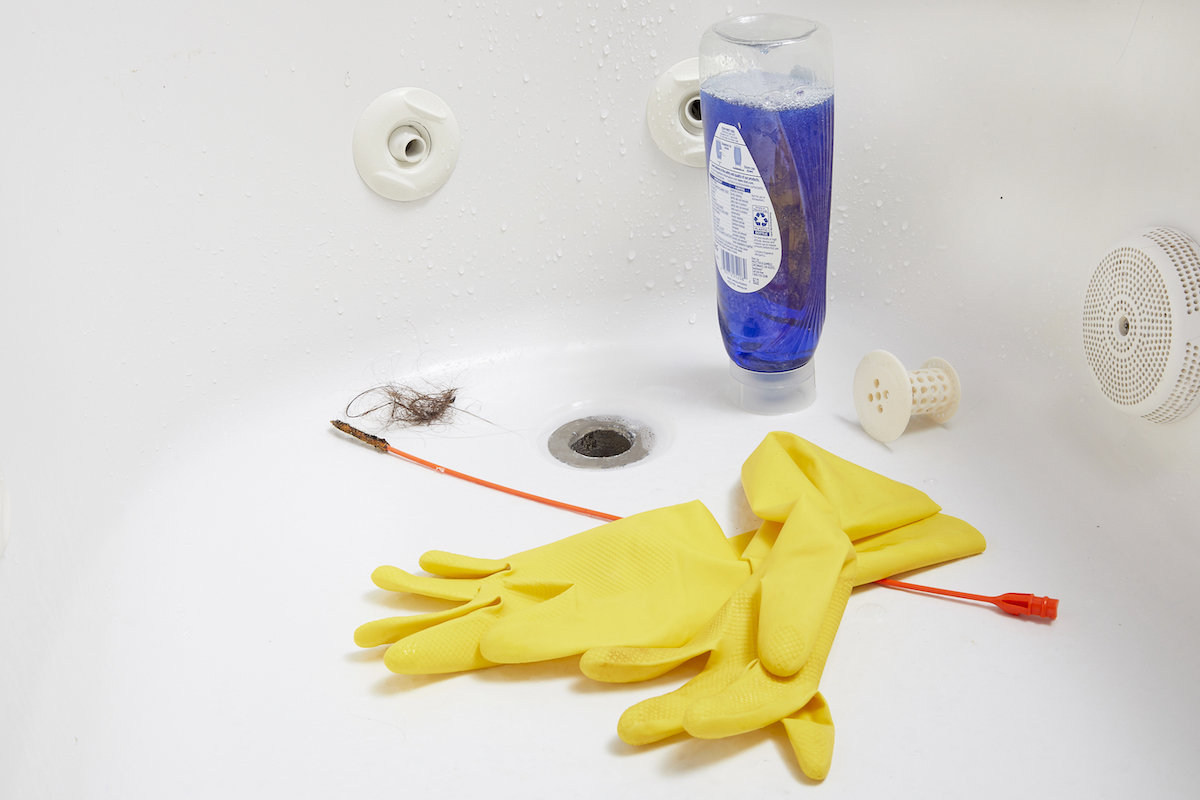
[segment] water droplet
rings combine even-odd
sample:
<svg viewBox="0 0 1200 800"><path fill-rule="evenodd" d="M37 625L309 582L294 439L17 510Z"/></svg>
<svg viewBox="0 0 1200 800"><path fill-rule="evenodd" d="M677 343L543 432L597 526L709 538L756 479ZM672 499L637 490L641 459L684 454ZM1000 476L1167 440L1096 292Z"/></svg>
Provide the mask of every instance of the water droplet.
<svg viewBox="0 0 1200 800"><path fill-rule="evenodd" d="M628 260L632 261L636 258L637 254L635 250L630 250L628 253Z"/></svg>
<svg viewBox="0 0 1200 800"><path fill-rule="evenodd" d="M525 73L523 77L524 82L529 82L531 78L529 74Z"/></svg>
<svg viewBox="0 0 1200 800"><path fill-rule="evenodd" d="M349 87L351 84L351 80L350 73L346 71L344 78L344 86Z"/></svg>
<svg viewBox="0 0 1200 800"><path fill-rule="evenodd" d="M656 284L654 280L647 280L645 284L645 288L649 290L654 288Z"/></svg>
<svg viewBox="0 0 1200 800"><path fill-rule="evenodd" d="M689 320L689 324L695 324L697 316L694 312L693 314L690 315Z"/></svg>
<svg viewBox="0 0 1200 800"><path fill-rule="evenodd" d="M540 18L541 17L543 16L543 9L539 6L536 10L536 16Z"/></svg>
<svg viewBox="0 0 1200 800"><path fill-rule="evenodd" d="M600 113L600 115L601 119L607 119L609 112L607 109L602 109Z"/></svg>

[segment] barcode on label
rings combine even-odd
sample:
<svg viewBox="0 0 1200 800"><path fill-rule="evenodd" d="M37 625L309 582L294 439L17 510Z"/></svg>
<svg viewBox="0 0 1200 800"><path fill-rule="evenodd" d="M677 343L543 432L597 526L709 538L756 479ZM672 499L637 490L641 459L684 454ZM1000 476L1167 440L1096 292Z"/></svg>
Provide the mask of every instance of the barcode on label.
<svg viewBox="0 0 1200 800"><path fill-rule="evenodd" d="M746 259L733 254L721 249L720 254L721 261L720 264L721 268L725 273L744 280L747 276L747 270Z"/></svg>

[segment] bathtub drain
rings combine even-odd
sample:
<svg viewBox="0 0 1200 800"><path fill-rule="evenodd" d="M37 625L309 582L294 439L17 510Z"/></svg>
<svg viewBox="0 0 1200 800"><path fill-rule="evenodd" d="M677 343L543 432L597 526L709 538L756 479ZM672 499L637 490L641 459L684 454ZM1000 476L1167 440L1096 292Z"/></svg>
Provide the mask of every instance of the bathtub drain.
<svg viewBox="0 0 1200 800"><path fill-rule="evenodd" d="M615 416L590 416L567 423L559 427L549 438L547 445L550 452L556 459L571 466L588 469L604 469L625 466L645 458L653 445L653 434L649 427L637 421Z"/></svg>

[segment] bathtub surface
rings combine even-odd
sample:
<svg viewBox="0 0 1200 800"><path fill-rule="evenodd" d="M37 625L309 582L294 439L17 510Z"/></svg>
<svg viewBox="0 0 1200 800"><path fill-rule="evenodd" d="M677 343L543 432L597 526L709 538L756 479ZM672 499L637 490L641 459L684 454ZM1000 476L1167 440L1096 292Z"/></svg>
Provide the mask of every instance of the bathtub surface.
<svg viewBox="0 0 1200 800"><path fill-rule="evenodd" d="M104 7L52 2L12 9L0 34L7 107L1 133L0 472L10 497L11 528L0 566L0 798L341 796L376 793L470 796L751 796L1190 797L1200 779L1195 580L1200 570L1200 413L1166 427L1122 416L1099 398L1081 351L1079 321L1086 280L1108 245L1132 230L1163 223L1200 236L1199 63L1200 7L1188 2L1014 3L974 9L955 3L814 2L804 9L834 32L838 112L828 321L817 355L818 401L806 411L773 419L734 409L716 325L704 173L671 162L653 147L643 113L656 76L694 53L703 28L729 12L791 5L612 1L574 3L215 3L185 10L119 0ZM731 536L755 526L738 486L739 465L769 430L790 430L853 462L918 487L988 537L985 554L910 575L916 582L979 593L1030 592L1062 599L1056 622L1014 619L992 608L866 586L852 595L822 683L838 729L832 773L819 789L800 776L779 726L722 741L676 738L644 749L621 744L615 722L628 705L681 684L697 663L645 684L603 686L581 677L576 658L448 676L398 677L351 641L355 626L385 615L432 610L434 603L384 595L368 579L380 563L412 569L427 548L497 558L589 528L593 521L451 479L353 443L328 425L358 391L393 378L456 386L460 413L446 426L387 434L394 445L454 469L618 516L700 498ZM449 101L463 127L463 154L448 184L424 201L399 205L372 194L354 172L350 139L359 114L378 95L409 84ZM859 358L882 347L912 366L941 355L961 374L964 402L946 426L917 421L891 446L874 442L859 429L849 388ZM591 413L625 413L655 427L658 446L647 461L615 472L574 471L551 460L542 445L558 423Z"/></svg>

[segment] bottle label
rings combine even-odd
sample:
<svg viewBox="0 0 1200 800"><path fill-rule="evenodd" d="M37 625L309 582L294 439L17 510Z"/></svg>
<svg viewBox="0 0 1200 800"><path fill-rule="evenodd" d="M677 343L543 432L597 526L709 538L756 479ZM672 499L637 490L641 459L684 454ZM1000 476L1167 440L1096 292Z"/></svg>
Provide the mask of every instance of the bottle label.
<svg viewBox="0 0 1200 800"><path fill-rule="evenodd" d="M719 275L730 288L740 293L754 293L767 285L778 273L782 252L779 229L768 192L757 167L738 129L726 123L720 123L714 135L708 161L709 183L714 236L715 261Z"/></svg>

